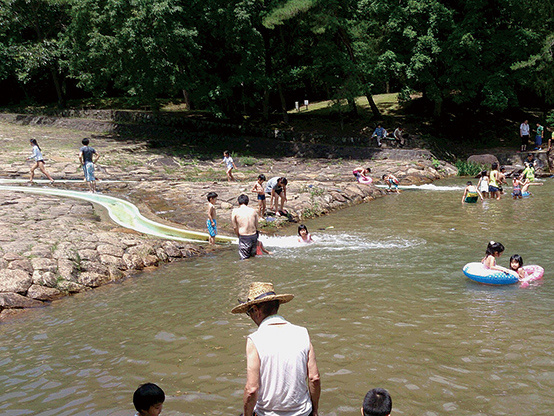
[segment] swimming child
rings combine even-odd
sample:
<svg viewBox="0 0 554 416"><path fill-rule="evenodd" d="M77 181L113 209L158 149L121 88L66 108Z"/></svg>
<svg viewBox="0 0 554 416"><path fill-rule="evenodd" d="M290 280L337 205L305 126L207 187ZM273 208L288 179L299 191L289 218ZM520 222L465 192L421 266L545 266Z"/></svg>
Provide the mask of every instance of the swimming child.
<svg viewBox="0 0 554 416"><path fill-rule="evenodd" d="M371 172L371 168L361 168L361 167L353 170L353 174L357 181L360 183L370 184L373 180L368 176L367 175Z"/></svg>
<svg viewBox="0 0 554 416"><path fill-rule="evenodd" d="M207 194L208 206L208 213L207 211L208 218L206 224L208 229L209 237L209 244L215 244L215 237L217 234L217 229L216 212L215 203L217 199L218 195L214 192L210 192Z"/></svg>
<svg viewBox="0 0 554 416"><path fill-rule="evenodd" d="M523 261L522 257L516 254L515 254L511 256L510 261L510 269L518 273L519 279L521 280L525 278L526 274L523 268Z"/></svg>
<svg viewBox="0 0 554 416"><path fill-rule="evenodd" d="M513 189L512 193L513 199L521 199L522 197L522 185L523 185L520 179L520 175L516 173L515 175L514 173L513 184Z"/></svg>
<svg viewBox="0 0 554 416"><path fill-rule="evenodd" d="M274 253L272 252L271 252L266 249L265 248L263 244L259 239L257 242L256 256L259 256L265 253L266 254L271 255Z"/></svg>
<svg viewBox="0 0 554 416"><path fill-rule="evenodd" d="M496 265L496 258L499 258L502 254L504 250L504 246L500 243L494 242L495 241L490 241L487 247L485 256L480 263L483 263L484 267L488 269L501 271L505 273L509 273L509 270L501 266Z"/></svg>
<svg viewBox="0 0 554 416"><path fill-rule="evenodd" d="M386 183L388 186L388 191L393 191L397 192L398 193L400 192L398 188L399 182L399 180L393 175L389 173L390 174L383 174L382 178ZM394 186L394 190L393 189Z"/></svg>
<svg viewBox="0 0 554 416"><path fill-rule="evenodd" d="M49 175L45 169L44 159L39 146L36 139L30 139L30 143L33 152L31 156L26 159L29 160L35 159L35 163L30 169L30 178L29 183L33 183L34 177L34 172L37 167L49 180L52 185L54 183L54 179Z"/></svg>
<svg viewBox="0 0 554 416"><path fill-rule="evenodd" d="M233 168L237 169L231 156L230 155L229 151L225 150L227 151L224 151L224 157L221 163L225 163L227 168L226 172L228 181L235 181L235 179L232 174L232 172Z"/></svg>
<svg viewBox="0 0 554 416"><path fill-rule="evenodd" d="M133 403L137 412L134 416L159 416L163 408L163 403L165 400L165 394L162 389L155 384L151 383L145 383L136 390L133 395Z"/></svg>
<svg viewBox="0 0 554 416"><path fill-rule="evenodd" d="M481 193L484 199L489 197L489 179L486 169L479 174L479 181L477 185L477 187Z"/></svg>
<svg viewBox="0 0 554 416"><path fill-rule="evenodd" d="M468 181L466 185L462 199L462 203L476 203L479 196L483 201L483 197L478 189L473 185L471 181Z"/></svg>
<svg viewBox="0 0 554 416"><path fill-rule="evenodd" d="M299 237L297 241L307 243L312 243L313 241L310 234L309 233L306 226L302 224L298 226L298 233Z"/></svg>
<svg viewBox="0 0 554 416"><path fill-rule="evenodd" d="M266 201L265 190L263 186L263 183L266 179L265 175L261 174L258 177L258 178L256 183L252 189L252 193L253 192L257 193L258 207L258 214L260 218L264 218L266 215Z"/></svg>

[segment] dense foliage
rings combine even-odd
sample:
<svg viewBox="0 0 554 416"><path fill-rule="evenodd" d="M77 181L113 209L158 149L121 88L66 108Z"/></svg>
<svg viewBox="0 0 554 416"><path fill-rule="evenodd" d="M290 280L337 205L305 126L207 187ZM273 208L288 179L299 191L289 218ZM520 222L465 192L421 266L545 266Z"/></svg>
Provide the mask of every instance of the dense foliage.
<svg viewBox="0 0 554 416"><path fill-rule="evenodd" d="M413 90L421 92L432 105L436 116L440 117L445 101L497 111L517 106L522 93L533 92L549 103L554 103L554 5L542 0L123 0L0 0L0 74L1 104L11 104L56 101L62 107L68 98L119 96L124 95L135 102L156 107L158 98L183 97L189 106L224 116L282 113L285 120L295 101L326 99L349 103L350 111L357 112L354 97L366 96L374 113L378 113L371 96L389 89L400 91L405 100Z"/></svg>

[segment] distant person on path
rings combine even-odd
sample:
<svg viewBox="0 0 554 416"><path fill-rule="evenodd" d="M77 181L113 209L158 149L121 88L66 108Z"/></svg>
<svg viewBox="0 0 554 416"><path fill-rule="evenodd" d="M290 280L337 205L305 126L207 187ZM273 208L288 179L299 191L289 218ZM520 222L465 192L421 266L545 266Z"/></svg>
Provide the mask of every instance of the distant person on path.
<svg viewBox="0 0 554 416"><path fill-rule="evenodd" d="M284 177L274 177L269 180L266 185L265 192L271 196L270 203L270 209L274 210L277 215L281 215L281 212L284 212L284 205L287 200L287 188L288 180Z"/></svg>
<svg viewBox="0 0 554 416"><path fill-rule="evenodd" d="M521 149L521 153L526 151L530 136L530 128L528 122L528 120L525 120L520 126Z"/></svg>
<svg viewBox="0 0 554 416"><path fill-rule="evenodd" d="M544 131L544 127L539 123L537 123L536 126L537 126L536 130L535 143L535 150L542 150L542 143Z"/></svg>
<svg viewBox="0 0 554 416"><path fill-rule="evenodd" d="M306 328L291 324L278 314L280 304L289 302L295 296L291 294L276 295L272 283L253 282L250 286L247 301L232 309L232 313L246 313L259 328L248 336L246 346L247 376L243 399L244 409L243 416L259 415L284 416L318 416L318 408L321 389L320 378L313 346Z"/></svg>
<svg viewBox="0 0 554 416"><path fill-rule="evenodd" d="M266 197L264 188L263 183L266 179L265 175L261 174L258 177L258 178L256 183L252 189L252 192L255 192L257 194L258 206L258 214L260 218L264 218L266 215Z"/></svg>
<svg viewBox="0 0 554 416"><path fill-rule="evenodd" d="M500 200L501 196L500 187L500 181L499 176L500 174L498 170L498 165L495 161L491 166L491 170L489 176L489 190L491 198L496 198L494 199Z"/></svg>
<svg viewBox="0 0 554 416"><path fill-rule="evenodd" d="M381 147L381 141L385 136L386 138L386 130L380 125L382 124L378 124L376 129L375 129L373 133L372 138L376 138L377 143L378 147Z"/></svg>
<svg viewBox="0 0 554 416"><path fill-rule="evenodd" d="M215 238L217 233L216 209L215 205L218 195L218 194L214 192L210 192L207 194L208 206L207 214L208 218L206 224L208 229L209 237L209 244L215 244Z"/></svg>
<svg viewBox="0 0 554 416"><path fill-rule="evenodd" d="M89 191L95 194L96 190L96 180L94 174L94 164L98 161L99 155L95 149L89 146L90 141L87 137L82 140L83 147L80 148L79 158L81 164L83 168L85 179L89 185Z"/></svg>
<svg viewBox="0 0 554 416"><path fill-rule="evenodd" d="M226 172L227 177L228 181L235 181L235 179L232 174L232 172L233 168L237 169L232 157L231 158L230 154L228 150L224 151L224 157L221 163L225 164L227 169Z"/></svg>
<svg viewBox="0 0 554 416"><path fill-rule="evenodd" d="M30 144L32 147L32 155L27 158L27 160L35 160L34 165L30 169L30 178L29 183L33 184L34 176L34 172L37 167L50 181L50 185L54 183L54 179L49 175L45 169L45 164L43 156L40 148L36 139L30 139Z"/></svg>
<svg viewBox="0 0 554 416"><path fill-rule="evenodd" d="M392 410L392 399L388 391L384 389L380 388L375 388L369 391L368 391L364 399L363 404L361 410L362 416L389 416Z"/></svg>
<svg viewBox="0 0 554 416"><path fill-rule="evenodd" d="M249 200L248 195L241 194L238 198L239 208L232 209L231 218L231 222L235 231L235 232L239 239L239 254L241 259L244 260L256 255L258 236L258 215L256 211L248 206Z"/></svg>
<svg viewBox="0 0 554 416"><path fill-rule="evenodd" d="M136 390L133 395L133 403L137 412L134 416L159 416L163 408L163 403L165 400L165 394L162 389L155 384L151 383L145 383Z"/></svg>
<svg viewBox="0 0 554 416"><path fill-rule="evenodd" d="M403 128L400 126L398 126L395 130L393 134L394 136L394 138L399 146L400 147L404 147Z"/></svg>
<svg viewBox="0 0 554 416"><path fill-rule="evenodd" d="M489 177L487 171L485 170L486 171L482 171L479 175L479 179L478 184L477 186L483 197L484 198L488 198L489 196Z"/></svg>
<svg viewBox="0 0 554 416"><path fill-rule="evenodd" d="M471 181L468 181L462 197L462 203L476 203L479 197L483 201L483 197L476 186L473 185Z"/></svg>

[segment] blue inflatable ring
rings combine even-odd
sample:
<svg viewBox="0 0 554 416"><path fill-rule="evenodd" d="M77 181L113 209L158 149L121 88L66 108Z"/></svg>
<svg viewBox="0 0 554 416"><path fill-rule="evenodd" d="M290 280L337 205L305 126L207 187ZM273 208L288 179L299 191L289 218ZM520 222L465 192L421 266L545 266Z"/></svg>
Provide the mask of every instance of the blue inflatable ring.
<svg viewBox="0 0 554 416"><path fill-rule="evenodd" d="M507 285L514 284L519 282L519 277L517 273L512 271L507 274L501 271L498 271L485 268L483 264L479 262L473 262L466 264L463 268L463 273L470 279L480 283L492 285Z"/></svg>

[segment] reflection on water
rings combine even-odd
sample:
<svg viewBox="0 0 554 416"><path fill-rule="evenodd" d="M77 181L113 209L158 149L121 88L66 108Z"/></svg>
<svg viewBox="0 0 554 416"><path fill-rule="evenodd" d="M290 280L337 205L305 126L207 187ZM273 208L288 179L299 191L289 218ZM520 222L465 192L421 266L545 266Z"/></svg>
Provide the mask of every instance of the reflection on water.
<svg viewBox="0 0 554 416"><path fill-rule="evenodd" d="M240 262L235 249L201 259L169 265L127 281L65 299L52 307L33 311L16 321L0 326L0 415L132 415L131 393L143 381L157 382L167 393L164 415L240 414L245 376L245 336L256 328L246 316L234 316L229 312L253 280L273 280L277 291L295 293L295 299L282 307L283 316L309 329L322 375L321 413L325 415L358 414L362 399L369 387L386 387L393 395L395 415L485 415L550 414L554 404L554 324L551 247L554 243L554 227L550 218L554 185L550 180L531 198L519 201L508 199L473 205L460 205L462 180L437 183L439 189L407 191L306 223L316 242L309 245L298 243L295 228L286 236L265 238L265 244L276 254ZM510 254L519 253L527 264L538 263L546 269L544 283L527 288L482 286L465 278L460 270L466 262L480 260L490 239L503 242L507 251L498 261L506 267Z"/></svg>

